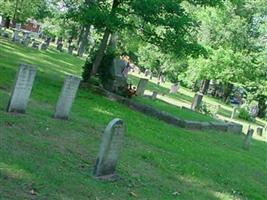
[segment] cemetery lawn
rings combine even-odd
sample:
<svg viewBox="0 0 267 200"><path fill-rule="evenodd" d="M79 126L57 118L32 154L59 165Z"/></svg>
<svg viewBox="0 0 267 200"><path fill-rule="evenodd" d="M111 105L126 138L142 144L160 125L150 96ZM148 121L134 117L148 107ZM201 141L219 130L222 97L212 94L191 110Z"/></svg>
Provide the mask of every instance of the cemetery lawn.
<svg viewBox="0 0 267 200"><path fill-rule="evenodd" d="M51 118L63 81L65 73L81 74L81 70L84 60L64 53L59 53L53 48L45 52L19 46L0 38L0 200L42 199L105 200L124 200L128 199L153 200L170 200L174 199L187 200L267 200L267 144L262 141L253 140L250 151L246 151L241 148L244 137L243 135L234 135L229 133L192 131L174 127L156 119L131 110L125 106L98 95L86 89L80 89L74 103L69 121L56 120ZM97 155L101 137L101 133L110 120L118 117L123 119L127 127L127 132L124 138L123 150L116 170L122 179L116 182L104 182L96 180L92 175L92 171ZM30 63L39 68L26 115L5 113L6 107L19 63Z"/></svg>

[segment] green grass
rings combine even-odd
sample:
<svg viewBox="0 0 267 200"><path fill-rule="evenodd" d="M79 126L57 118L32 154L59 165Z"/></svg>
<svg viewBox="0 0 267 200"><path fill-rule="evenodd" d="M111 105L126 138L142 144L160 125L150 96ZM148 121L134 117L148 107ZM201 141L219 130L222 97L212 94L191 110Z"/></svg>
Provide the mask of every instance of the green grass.
<svg viewBox="0 0 267 200"><path fill-rule="evenodd" d="M250 151L245 151L241 148L244 137L215 131L209 132L196 132L174 127L158 120L133 111L122 105L84 89L79 89L71 114L69 121L56 120L51 117L62 85L65 72L72 73L79 75L84 61L75 57L59 53L52 49L47 52L42 52L19 46L0 38L0 200L37 199L81 200L85 199L122 200L128 199L169 200L175 199L184 200L232 200L236 199L245 200L267 200L267 146L265 142L253 140ZM96 180L91 174L98 151L102 131L110 120L116 117L122 118L127 126L127 132L124 139L123 149L116 172L121 176L121 180L114 182L104 182ZM18 65L23 62L32 63L38 67L38 72L26 115L9 114L5 111ZM129 192L134 192L138 197L132 197ZM175 191L177 195L173 195Z"/></svg>

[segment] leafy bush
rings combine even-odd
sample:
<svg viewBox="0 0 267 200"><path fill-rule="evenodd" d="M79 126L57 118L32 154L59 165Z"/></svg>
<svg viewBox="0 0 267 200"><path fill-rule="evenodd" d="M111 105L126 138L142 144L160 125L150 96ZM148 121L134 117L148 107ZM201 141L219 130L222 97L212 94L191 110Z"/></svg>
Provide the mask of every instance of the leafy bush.
<svg viewBox="0 0 267 200"><path fill-rule="evenodd" d="M243 107L239 109L238 112L239 112L238 117L241 119L248 121L254 121L254 118L250 116L252 115L249 114L249 112L246 107Z"/></svg>
<svg viewBox="0 0 267 200"><path fill-rule="evenodd" d="M200 105L200 106L197 107L197 111L203 114L208 115L212 115L212 113L210 109L208 107L203 101Z"/></svg>

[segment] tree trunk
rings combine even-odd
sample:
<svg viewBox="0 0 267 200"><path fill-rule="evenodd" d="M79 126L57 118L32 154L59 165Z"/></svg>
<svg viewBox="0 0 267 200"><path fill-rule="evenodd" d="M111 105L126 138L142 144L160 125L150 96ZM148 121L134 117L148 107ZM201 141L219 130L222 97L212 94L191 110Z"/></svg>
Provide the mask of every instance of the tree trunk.
<svg viewBox="0 0 267 200"><path fill-rule="evenodd" d="M208 88L209 88L210 80L204 80L203 79L201 88L200 92L203 94L207 94Z"/></svg>
<svg viewBox="0 0 267 200"><path fill-rule="evenodd" d="M95 59L92 67L91 76L96 74L99 67L101 63L105 53L105 51L107 47L109 37L111 33L110 29L107 27L104 33L100 46ZM118 0L113 0L113 2L111 10L110 15L112 15L114 14L115 10L119 5L122 2Z"/></svg>
<svg viewBox="0 0 267 200"><path fill-rule="evenodd" d="M267 97L266 96L262 96L262 94L258 99L258 106L259 108L258 117L263 118L266 116L267 105L266 104Z"/></svg>
<svg viewBox="0 0 267 200"><path fill-rule="evenodd" d="M105 51L107 46L109 37L110 35L110 31L107 29L106 29L102 39L101 42L100 46L95 59L92 67L91 76L96 74L99 66L100 66L101 63L104 56Z"/></svg>
<svg viewBox="0 0 267 200"><path fill-rule="evenodd" d="M90 32L90 25L87 25L85 28L85 30L79 45L78 52L78 56L82 57L88 44L88 36Z"/></svg>
<svg viewBox="0 0 267 200"><path fill-rule="evenodd" d="M82 26L80 30L80 31L77 42L77 47L79 47L81 41L84 34L84 26Z"/></svg>
<svg viewBox="0 0 267 200"><path fill-rule="evenodd" d="M224 102L228 102L227 101L231 94L233 89L233 84L229 83L225 83L227 84L224 86L224 93L223 98Z"/></svg>

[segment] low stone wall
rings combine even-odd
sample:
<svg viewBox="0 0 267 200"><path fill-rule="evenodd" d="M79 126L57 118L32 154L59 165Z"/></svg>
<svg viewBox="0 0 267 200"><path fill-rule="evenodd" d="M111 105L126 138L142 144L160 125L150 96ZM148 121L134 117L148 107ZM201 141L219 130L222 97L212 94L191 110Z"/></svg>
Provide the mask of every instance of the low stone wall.
<svg viewBox="0 0 267 200"><path fill-rule="evenodd" d="M130 100L131 99L125 98L110 92L102 88L96 87L92 87L93 90L98 93L118 102L127 106L133 110L143 113L150 116L155 117L169 124L179 127L194 130L214 130L222 132L229 132L237 134L241 134L242 132L242 125L235 123L213 122L204 122L192 121L184 120L169 114L169 113L162 111L156 109L150 106L139 104Z"/></svg>

